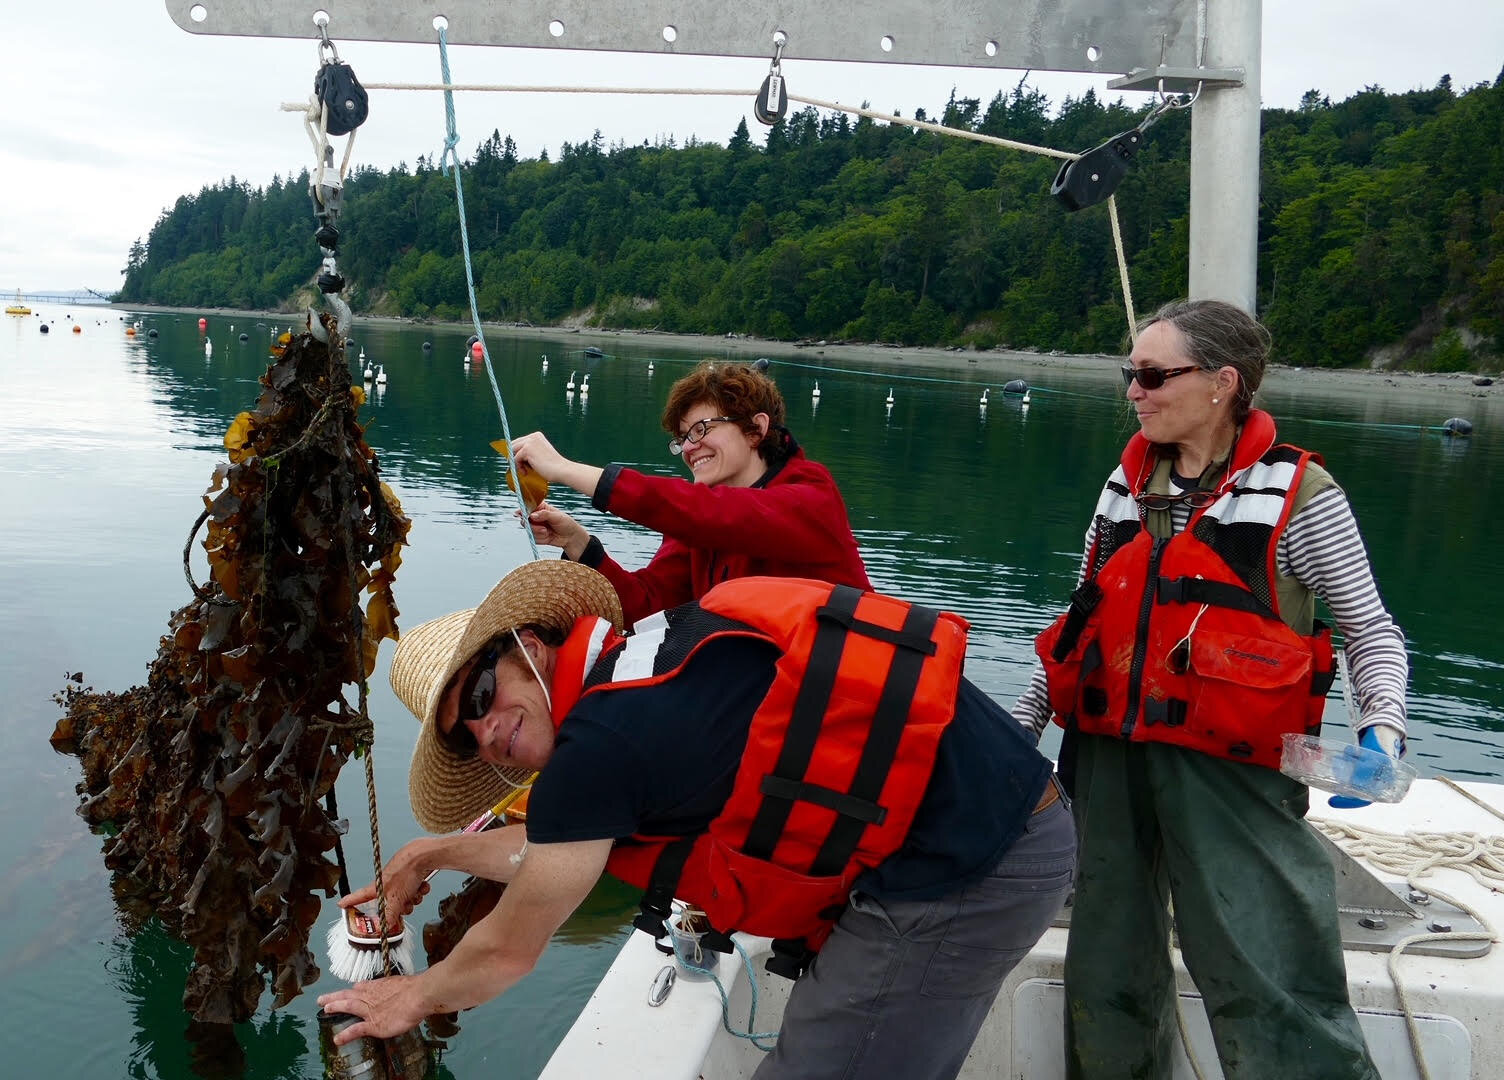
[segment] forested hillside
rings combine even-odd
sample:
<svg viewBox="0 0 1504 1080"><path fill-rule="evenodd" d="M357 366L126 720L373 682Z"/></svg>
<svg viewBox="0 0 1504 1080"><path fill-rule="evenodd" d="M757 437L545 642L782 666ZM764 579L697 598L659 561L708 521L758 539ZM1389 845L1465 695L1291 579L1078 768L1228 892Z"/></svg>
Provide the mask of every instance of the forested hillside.
<svg viewBox="0 0 1504 1080"><path fill-rule="evenodd" d="M1058 162L970 141L806 109L759 133L760 147L742 124L725 144L607 146L603 135L564 148L557 161L519 159L511 139L495 131L466 163L463 180L481 318L549 324L582 317L597 325L708 333L1091 351L1117 350L1126 331L1105 205L1070 214L1048 194ZM1311 91L1298 109L1264 111L1259 307L1288 363L1345 366L1383 356L1435 369L1494 363L1504 348L1504 78L1457 93L1445 77L1433 90L1388 95L1375 86L1336 104ZM232 179L179 199L130 251L121 301L166 305L270 308L301 302L318 267L306 174L258 190ZM356 311L448 319L463 317L467 303L453 180L421 157L414 168L360 169L347 180L339 257ZM1154 126L1117 196L1137 309L1142 312L1186 292L1190 116L1173 113ZM1081 151L1137 124L1144 114L1088 94L1055 107L1022 82L989 102L953 98L938 122L1030 143Z"/></svg>

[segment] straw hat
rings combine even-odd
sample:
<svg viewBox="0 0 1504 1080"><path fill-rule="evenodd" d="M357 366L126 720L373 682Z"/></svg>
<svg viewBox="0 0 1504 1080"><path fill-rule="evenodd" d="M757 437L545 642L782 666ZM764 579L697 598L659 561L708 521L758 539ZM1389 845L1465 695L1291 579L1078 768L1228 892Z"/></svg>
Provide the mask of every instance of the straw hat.
<svg viewBox="0 0 1504 1080"><path fill-rule="evenodd" d="M462 828L496 803L508 789L524 785L532 771L525 768L499 769L475 757L461 759L439 739L435 715L446 684L465 663L493 639L527 623L567 632L579 617L593 615L605 618L620 630L623 620L620 602L611 584L595 570L567 560L534 560L508 573L477 608L457 612L425 623L401 635L390 668L390 682L397 695L421 724L409 771L409 796L417 821L430 832L449 832Z"/></svg>

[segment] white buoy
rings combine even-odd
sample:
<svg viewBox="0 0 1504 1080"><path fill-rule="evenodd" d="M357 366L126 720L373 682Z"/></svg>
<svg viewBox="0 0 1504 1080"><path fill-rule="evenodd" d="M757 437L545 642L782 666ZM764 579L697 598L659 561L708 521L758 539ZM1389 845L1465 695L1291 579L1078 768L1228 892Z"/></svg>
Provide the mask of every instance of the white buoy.
<svg viewBox="0 0 1504 1080"><path fill-rule="evenodd" d="M366 360L363 370L363 376L365 381L372 381L374 374L374 370L370 362Z"/></svg>
<svg viewBox="0 0 1504 1080"><path fill-rule="evenodd" d="M378 365L377 368L376 381L378 385L385 385L388 381L388 379L384 369L384 365Z"/></svg>
<svg viewBox="0 0 1504 1080"><path fill-rule="evenodd" d="M589 392L589 380L590 376L588 372L583 378L580 384L579 390L582 396L588 396Z"/></svg>
<svg viewBox="0 0 1504 1080"><path fill-rule="evenodd" d="M205 343L204 351L206 358L211 356L213 350L212 341L206 340Z"/></svg>
<svg viewBox="0 0 1504 1080"><path fill-rule="evenodd" d="M575 371L572 371L566 384L566 391L573 393L575 386Z"/></svg>
<svg viewBox="0 0 1504 1080"><path fill-rule="evenodd" d="M979 403L982 407L986 407L988 403L988 397L990 388L985 388L980 398Z"/></svg>
<svg viewBox="0 0 1504 1080"><path fill-rule="evenodd" d="M820 399L821 393L818 381L816 381L811 395L813 399Z"/></svg>
<svg viewBox="0 0 1504 1080"><path fill-rule="evenodd" d="M542 372L546 373L549 365L547 355L542 353L541 360L541 368Z"/></svg>
<svg viewBox="0 0 1504 1080"><path fill-rule="evenodd" d="M647 372L651 375L654 371L654 362L650 359L647 366Z"/></svg>
<svg viewBox="0 0 1504 1080"><path fill-rule="evenodd" d="M895 402L892 386L888 390L887 398L885 403L891 407Z"/></svg>
<svg viewBox="0 0 1504 1080"><path fill-rule="evenodd" d="M1020 407L1023 409L1027 409L1030 405L1031 400L1030 396L1030 392L1026 390L1020 402Z"/></svg>

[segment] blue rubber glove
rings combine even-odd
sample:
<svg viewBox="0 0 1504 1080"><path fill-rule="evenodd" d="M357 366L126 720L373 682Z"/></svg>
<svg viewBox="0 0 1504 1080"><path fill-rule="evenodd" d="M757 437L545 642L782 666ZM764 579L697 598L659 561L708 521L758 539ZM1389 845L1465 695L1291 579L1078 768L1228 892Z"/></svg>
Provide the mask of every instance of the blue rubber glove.
<svg viewBox="0 0 1504 1080"><path fill-rule="evenodd" d="M1378 723L1370 726L1361 733L1358 744L1366 749L1382 753L1395 759L1402 757L1405 747L1404 738L1396 729L1386 724ZM1329 797L1329 805L1335 808L1360 808L1370 805L1370 801L1349 796L1333 795ZM1354 780L1360 783L1371 780L1375 770L1371 764L1364 762L1358 765L1354 772Z"/></svg>

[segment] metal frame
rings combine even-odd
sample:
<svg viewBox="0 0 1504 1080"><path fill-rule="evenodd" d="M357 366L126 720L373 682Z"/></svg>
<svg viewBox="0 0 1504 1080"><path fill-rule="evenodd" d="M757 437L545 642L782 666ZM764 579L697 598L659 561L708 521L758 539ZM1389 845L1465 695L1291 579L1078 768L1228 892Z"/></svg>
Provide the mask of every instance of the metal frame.
<svg viewBox="0 0 1504 1080"><path fill-rule="evenodd" d="M314 12L327 12L329 35L337 41L365 40L433 43L435 15L446 18L449 43L554 49L758 57L771 57L775 30L787 35L783 59L833 60L1114 74L1166 64L1194 65L1198 41L1198 12L1207 0L954 0L939 10L928 0L869 0L860 7L779 0L761 4L728 4L718 0L438 0L429 4L300 0L166 0L166 8L176 24L191 33L272 37L315 38ZM673 41L665 40L665 28L672 28Z"/></svg>

